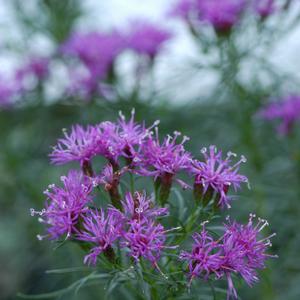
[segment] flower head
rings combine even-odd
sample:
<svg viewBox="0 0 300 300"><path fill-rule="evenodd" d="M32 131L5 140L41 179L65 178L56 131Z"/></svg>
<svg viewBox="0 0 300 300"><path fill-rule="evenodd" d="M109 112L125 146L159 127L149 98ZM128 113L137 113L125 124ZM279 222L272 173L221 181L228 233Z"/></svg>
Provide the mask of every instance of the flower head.
<svg viewBox="0 0 300 300"><path fill-rule="evenodd" d="M117 32L105 33L92 32L92 33L83 34L75 33L62 45L61 49L63 53L73 56L77 57L87 68L93 76L102 79L106 77L112 66L116 58L125 47L125 41L121 34Z"/></svg>
<svg viewBox="0 0 300 300"><path fill-rule="evenodd" d="M208 233L204 225L202 231L193 235L194 242L192 252L182 251L180 255L180 259L188 261L189 274L191 281L194 277L198 277L203 276L206 280L213 272L218 279L223 274L220 271L222 264L223 260L221 255L222 251L221 247Z"/></svg>
<svg viewBox="0 0 300 300"><path fill-rule="evenodd" d="M16 80L20 81L24 80L25 77L30 76L34 76L38 79L41 80L45 78L48 74L49 64L49 59L44 57L32 57L27 64L26 64L16 71Z"/></svg>
<svg viewBox="0 0 300 300"><path fill-rule="evenodd" d="M118 142L119 146L122 150L123 154L127 159L133 163L139 160L138 157L138 151L146 138L151 135L151 129L159 124L159 121L154 122L154 124L148 128L145 128L145 125L143 124L136 123L134 119L135 115L135 110L133 109L131 113L131 117L127 122L125 117L121 112L119 113L120 117L117 123L119 128L118 133Z"/></svg>
<svg viewBox="0 0 300 300"><path fill-rule="evenodd" d="M61 179L64 187L58 187L53 184L48 187L50 188L43 192L47 197L45 208L40 213L36 212L41 216L41 222L48 224L48 231L50 239L56 239L65 234L67 234L67 238L68 238L77 232L77 225L79 221L88 210L87 205L91 200L91 186L81 173L73 170L71 170L67 176L62 176ZM32 211L32 216L36 213L33 209Z"/></svg>
<svg viewBox="0 0 300 300"><path fill-rule="evenodd" d="M156 137L147 139L143 144L141 153L143 163L145 167L141 173L147 176L155 176L155 178L159 177L166 173L174 175L178 172L182 170L188 169L191 161L191 155L186 151L184 147L184 143L190 139L184 136L181 142L177 144L177 139L181 134L178 132L174 132L174 136L169 136L162 141L161 145L158 136L158 130L156 130Z"/></svg>
<svg viewBox="0 0 300 300"><path fill-rule="evenodd" d="M69 85L67 88L66 92L68 96L77 97L84 100L89 101L91 100L94 95L98 95L101 94L101 87L99 82L98 81L97 77L95 77L87 71L87 73L85 69L82 70L70 69L69 73L70 81Z"/></svg>
<svg viewBox="0 0 300 300"><path fill-rule="evenodd" d="M205 160L204 162L195 160L192 165L190 169L191 173L195 175L195 184L202 185L203 189L202 192L204 196L208 189L212 189L217 195L219 199L217 204L222 207L230 207L230 198L227 194L229 187L232 186L235 191L240 188L240 184L244 182L248 182L248 178L238 173L240 164L246 161L245 157L242 156L240 160L236 164L231 165L231 157L235 157L237 155L229 151L227 154L227 157L223 160L221 151L218 152L216 146L210 146L208 152L206 148L203 148L201 152L204 156Z"/></svg>
<svg viewBox="0 0 300 300"><path fill-rule="evenodd" d="M135 192L134 195L128 192L125 196L125 200L121 202L123 207L124 212L123 215L124 219L128 221L133 220L140 220L138 221L147 220L153 220L159 216L165 216L168 212L168 208L161 208L155 207L154 203L153 203L151 198L147 198L146 193Z"/></svg>
<svg viewBox="0 0 300 300"><path fill-rule="evenodd" d="M106 216L103 210L97 211L89 210L88 214L83 217L83 222L82 224L83 228L76 236L77 239L83 241L92 243L92 247L89 254L84 257L84 263L95 265L98 257L101 253L106 251L111 248L113 244L120 236L121 228L121 224L114 214L113 215L109 209Z"/></svg>
<svg viewBox="0 0 300 300"><path fill-rule="evenodd" d="M71 130L71 133L69 134L64 130L63 132L64 138L59 139L57 144L50 155L52 163L59 165L67 163L73 161L79 161L83 165L85 161L88 161L99 152L98 142L100 135L99 128L96 126L87 126L86 129L79 125L74 125Z"/></svg>
<svg viewBox="0 0 300 300"><path fill-rule="evenodd" d="M260 115L267 120L279 119L281 122L278 128L278 133L285 135L289 133L292 129L294 124L300 117L300 96L290 95L284 99L279 102L275 102L271 103L259 112Z"/></svg>
<svg viewBox="0 0 300 300"><path fill-rule="evenodd" d="M128 38L128 47L133 50L139 54L143 54L148 56L153 59L157 54L161 47L165 42L171 38L171 34L167 31L148 23L142 22L136 22L133 24L133 28Z"/></svg>
<svg viewBox="0 0 300 300"><path fill-rule="evenodd" d="M254 0L254 8L257 14L263 18L267 17L273 13L276 9L275 5L275 1L273 0Z"/></svg>
<svg viewBox="0 0 300 300"><path fill-rule="evenodd" d="M250 214L249 222L245 225L235 222L235 221L225 225L226 230L223 239L223 248L227 261L224 263L238 271L249 286L258 281L256 269L263 269L265 266L265 260L269 257L274 257L266 253L267 249L271 246L270 238L275 237L275 232L266 238L260 239L260 233L269 223L265 220L258 218L258 221L255 225L253 221L256 215Z"/></svg>
<svg viewBox="0 0 300 300"><path fill-rule="evenodd" d="M193 0L180 0L180 1L176 3L176 4L173 8L170 13L170 15L176 17L180 17L187 20L187 18L188 20L190 15L196 7L196 2Z"/></svg>
<svg viewBox="0 0 300 300"><path fill-rule="evenodd" d="M201 20L211 24L217 31L226 31L230 29L239 21L241 13L242 13L246 6L247 1L243 0L221 0L223 1L215 0L198 0L197 5L199 9L199 16Z"/></svg>
<svg viewBox="0 0 300 300"><path fill-rule="evenodd" d="M160 224L156 224L152 221L145 220L141 221L135 220L129 221L130 227L123 235L124 240L121 246L129 248L129 255L137 261L142 257L145 259L150 261L153 265L157 266L157 261L159 260L162 249L167 248L164 245L166 238L164 227Z"/></svg>

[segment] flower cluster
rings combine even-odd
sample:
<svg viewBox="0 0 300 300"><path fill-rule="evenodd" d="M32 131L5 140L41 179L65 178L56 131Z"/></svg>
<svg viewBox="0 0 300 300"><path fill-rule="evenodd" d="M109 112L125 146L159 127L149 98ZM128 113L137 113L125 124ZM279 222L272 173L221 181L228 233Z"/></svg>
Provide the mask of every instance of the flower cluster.
<svg viewBox="0 0 300 300"><path fill-rule="evenodd" d="M191 234L198 217L194 214L188 219L186 224L180 223L180 227L166 229L160 219L169 215L168 201L170 197L173 183L177 182L186 189L193 189L196 201L195 206L196 213L199 205L209 214L219 209L230 208L231 197L227 194L231 185L235 192L242 183L248 182L247 178L239 173L240 163L247 161L243 156L235 163L231 163L236 154L229 152L223 160L221 152L214 146L202 149L203 160L194 158L185 148L188 137L180 138L180 133L160 139L158 131L159 121L148 127L135 121L135 110L128 121L121 112L117 122L104 122L84 128L79 125L72 127L70 135L64 130L64 137L59 140L50 156L53 164L62 164L74 161L80 162L81 171L70 171L67 176L60 177L64 187L51 186L44 192L47 197L45 208L40 212L32 209L32 215L40 215L39 221L46 224L47 232L46 236L37 236L41 239L45 237L56 240L63 238L78 243L86 252L83 263L90 265L96 265L101 257L114 266L126 257L119 253L125 252L132 259L127 259L127 264L138 263L142 260L146 260L157 270L163 274L158 263L166 251L175 251L180 245L181 238L175 240L172 231L185 228L183 235ZM193 235L195 241L192 252L182 251L179 259L188 261L190 282L196 277L207 279L214 274L217 279L226 278L228 282L228 297L238 298L233 283L232 274L239 274L250 286L258 280L257 270L264 268L266 258L271 257L266 252L272 235L264 239L257 238L267 222L259 219L258 223L254 226L252 214L247 225L242 225L231 221L224 225L226 231L217 241L212 237L204 225L202 231ZM135 177L152 177L153 191L149 197L144 189L135 189ZM107 160L99 173L93 168L94 159L99 156ZM194 188L178 178L183 173L193 178ZM100 200L101 208L96 200L98 190L102 190L101 196L110 202ZM126 184L126 177L131 178L130 183ZM168 240L169 235L173 235L173 241ZM186 273L182 269L178 273Z"/></svg>
<svg viewBox="0 0 300 300"><path fill-rule="evenodd" d="M190 282L196 277L201 277L207 280L212 274L218 279L226 277L228 284L228 300L232 295L234 299L238 299L236 290L233 285L232 274L239 274L246 282L249 286L258 281L257 270L265 268L265 259L272 257L277 257L266 253L267 250L271 245L270 239L276 234L274 234L262 239L259 238L260 233L268 222L259 218L256 226L253 222L254 215L251 214L248 222L245 226L234 221L225 225L225 233L217 241L212 237L207 230L204 221L201 233L195 233L193 237L194 241L192 252L183 251L180 256L181 259L187 261L189 270Z"/></svg>
<svg viewBox="0 0 300 300"><path fill-rule="evenodd" d="M94 174L91 168L91 159L95 156L103 156L111 166L111 172L119 170L122 163L121 158L126 162L127 171L143 176L153 177L155 182L161 204L166 204L174 180L184 188L190 188L190 186L175 176L183 171L195 177L194 188L196 197L204 197L209 193L215 193L217 207L230 207L231 197L227 195L231 185L236 192L242 182L247 182L247 178L238 173L239 165L247 160L243 157L236 163L231 166L231 157L237 156L230 151L224 161L222 157L222 153L217 151L215 146L211 146L208 155L205 148L202 152L206 160L202 161L194 159L183 145L190 139L184 136L182 140L178 142L180 132L175 132L173 137L169 135L160 143L157 126L158 121L148 128L134 122L134 110L128 122L122 114L116 123L106 122L84 128L78 125L73 127L70 134L64 131L64 138L59 139L50 156L53 164L63 164L73 161L79 161L85 175L93 176ZM113 173L105 175L112 183ZM116 190L111 188L117 184L110 184L111 191Z"/></svg>
<svg viewBox="0 0 300 300"><path fill-rule="evenodd" d="M152 126L157 126L158 122L155 122L151 127L147 128L143 125L137 124L134 120L134 111L133 109L131 119L127 122L124 116L121 113L119 120L115 123L106 121L94 126L88 126L85 128L79 125L72 127L71 133L64 132L64 138L59 139L57 144L54 148L53 152L50 154L51 160L54 164L64 164L73 161L79 161L85 174L86 169L85 168L92 158L97 155L105 157L110 162L114 168L118 168L119 161L119 157L124 157L131 166L137 159L138 161L137 153L142 143L150 134Z"/></svg>
<svg viewBox="0 0 300 300"><path fill-rule="evenodd" d="M291 95L280 101L274 102L271 103L260 111L258 114L267 120L277 119L281 121L280 125L278 127L278 132L283 135L290 133L295 123L300 117L300 96L295 95Z"/></svg>

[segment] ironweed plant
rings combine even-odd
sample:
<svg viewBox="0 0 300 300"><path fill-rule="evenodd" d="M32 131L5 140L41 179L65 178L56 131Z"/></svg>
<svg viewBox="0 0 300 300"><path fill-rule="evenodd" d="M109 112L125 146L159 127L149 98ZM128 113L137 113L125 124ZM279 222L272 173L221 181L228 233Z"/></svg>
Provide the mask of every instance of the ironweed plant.
<svg viewBox="0 0 300 300"><path fill-rule="evenodd" d="M258 270L265 268L265 262L268 258L277 256L269 254L270 240L275 234L264 237L261 232L269 223L251 214L247 224L240 224L228 216L221 226L215 226L220 211L230 209L233 200L231 194L238 191L243 184L248 184L247 177L239 173L240 164L247 162L244 156L235 162L236 154L229 151L225 157L213 146L200 150L204 157L196 158L184 148L189 138L178 132L160 139L158 129L158 120L148 127L135 122L133 110L131 118L127 121L121 112L117 122L106 121L96 125L90 125L85 128L79 125L73 126L70 132L65 131L50 155L52 163L59 165L77 161L81 169L71 169L66 176L61 176L61 186L50 184L44 193L46 197L45 207L40 211L31 208L31 215L38 215L38 220L46 226L46 234L36 236L40 240L49 239L61 246L67 243L76 243L83 251L83 263L91 268L91 273L72 286L78 288L104 279L108 284L110 293L121 285L129 286L131 297L145 297L151 299L180 299L193 293L194 286L207 286L215 295L215 281L227 280L227 299L238 299L238 294L234 284L235 278L240 276L250 287L259 280ZM192 190L194 197L194 204L186 204L185 191ZM99 157L104 158L104 163L97 167L93 166ZM184 190L179 193L177 186ZM174 193L178 198L174 203Z"/></svg>

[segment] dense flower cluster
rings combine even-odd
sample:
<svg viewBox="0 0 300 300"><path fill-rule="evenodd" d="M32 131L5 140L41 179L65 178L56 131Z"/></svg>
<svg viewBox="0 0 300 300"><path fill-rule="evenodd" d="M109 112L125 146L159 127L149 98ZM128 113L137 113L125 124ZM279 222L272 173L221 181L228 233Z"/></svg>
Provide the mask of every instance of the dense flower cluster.
<svg viewBox="0 0 300 300"><path fill-rule="evenodd" d="M181 142L177 142L180 132L175 132L173 137L168 135L161 144L159 138L157 126L159 122L156 122L148 128L143 125L137 124L134 120L134 110L130 119L128 122L121 113L119 119L116 123L108 122L103 122L94 126L89 126L85 129L78 125L73 127L70 134L64 131L64 137L58 140L58 143L50 155L52 163L59 164L63 164L73 161L79 161L83 171L86 175L94 175L90 166L92 158L97 155L102 156L107 159L113 170L118 170L122 162L120 158L124 159L130 171L136 174L153 177L159 192L159 197L162 204L166 203L174 180L180 184L184 189L190 186L178 178L175 178L176 174L184 171L195 176L194 188L204 196L208 192L214 192L216 196L217 205L223 208L230 207L230 198L227 194L231 185L235 191L240 187L240 183L247 182L247 178L238 173L240 163L247 161L243 156L239 162L231 166L231 157L236 154L229 152L227 158L223 161L221 152L217 152L214 146L210 147L209 155L203 150L205 160L204 162L193 159L190 153L186 151L184 145L189 139L184 136ZM113 178L112 173L106 178Z"/></svg>
<svg viewBox="0 0 300 300"><path fill-rule="evenodd" d="M234 221L225 225L225 233L217 241L212 237L207 230L204 222L202 231L199 233L195 233L193 237L194 241L192 252L183 251L180 256L180 259L188 261L189 275L191 281L196 277L201 277L207 280L212 274L218 279L226 277L228 284L228 300L232 295L234 299L238 299L236 290L233 285L232 274L239 274L250 286L258 280L257 274L257 270L265 268L265 260L270 257L277 257L266 253L269 246L271 246L270 238L276 234L271 234L268 238L259 239L260 233L266 225L268 225L267 221L259 219L256 225L252 222L255 215L251 214L248 222L245 226Z"/></svg>
<svg viewBox="0 0 300 300"><path fill-rule="evenodd" d="M177 178L182 173L193 177L194 185L194 195L202 200L194 202L196 207L200 205L209 211L215 211L220 208L230 208L230 198L227 193L231 185L235 192L247 178L239 173L239 165L247 160L243 157L234 164L231 158L237 156L229 151L225 160L215 146L201 149L205 160L196 160L184 147L189 139L185 136L179 141L180 133L176 131L173 136L168 136L160 140L158 132L159 121L148 127L135 121L135 110L128 121L121 112L117 122L104 122L84 128L79 125L72 127L70 135L64 130L64 137L60 139L50 156L53 164L62 164L74 161L80 162L81 171L70 171L67 176L60 177L64 187L51 186L44 192L47 197L45 208L41 211L31 210L32 215L38 215L41 222L46 224L47 234L38 238L71 240L78 243L86 252L84 263L95 266L100 258L105 258L114 265L119 263L119 256L122 250L131 258L129 263L139 263L142 259L148 261L157 270L163 274L158 264L160 259L166 250L173 251L180 246L178 241L168 242L168 236L176 229L183 229L181 222L178 228L166 229L159 219L169 215L168 201L173 182L179 182L182 187L192 189L190 185ZM272 236L261 240L257 237L268 222L259 219L257 225L253 224L252 214L247 225L242 225L231 221L224 225L225 233L217 240L213 239L204 225L202 231L193 235L195 242L192 252L182 251L179 259L188 261L190 282L196 277L207 279L214 274L217 279L225 277L228 282L228 297L237 298L237 293L233 285L232 274L239 274L250 286L258 280L257 270L264 268L266 259L270 256L266 252ZM152 178L153 192L149 198L144 190L136 190L134 186L134 176ZM97 206L96 195L100 188L111 202L107 205ZM107 160L98 174L93 167L94 160L98 155ZM121 185L127 177L131 177L130 187ZM184 229L193 231L193 224L187 223Z"/></svg>
<svg viewBox="0 0 300 300"><path fill-rule="evenodd" d="M288 134L292 129L295 123L300 117L300 96L295 95L291 95L280 101L271 103L260 111L258 114L267 120L277 119L281 121L280 125L278 127L278 132L284 135Z"/></svg>

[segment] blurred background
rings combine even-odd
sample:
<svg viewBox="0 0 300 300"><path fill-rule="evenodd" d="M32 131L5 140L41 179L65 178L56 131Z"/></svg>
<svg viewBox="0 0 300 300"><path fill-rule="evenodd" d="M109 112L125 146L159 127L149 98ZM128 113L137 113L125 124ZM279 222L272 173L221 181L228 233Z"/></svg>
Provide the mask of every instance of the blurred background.
<svg viewBox="0 0 300 300"><path fill-rule="evenodd" d="M258 1L229 0L213 1L205 7L206 0L191 1L155 0L142 2L137 0L86 1L68 0L1 0L0 5L0 132L1 137L0 164L0 299L18 299L17 293L38 294L63 289L79 277L79 273L53 274L45 270L82 266L83 254L72 244L56 249L49 241L39 241L35 236L44 229L30 214L30 208L41 209L45 201L43 190L51 183L57 183L68 168L50 165L48 155L64 127L68 128L73 124L92 124L107 120L115 121L121 109L126 116L135 107L137 120L150 124L160 118L162 135L177 130L190 137L188 149L198 156L202 147L213 144L226 152L230 150L246 156L248 161L242 168L242 174L247 175L252 187L239 192L238 201L233 202L231 214L239 220L247 220L250 211L269 220L271 232L277 232L272 251L279 255L279 259L269 262L266 270L261 273L261 281L252 288L241 284L239 288L241 299L300 300L300 202L300 130L297 121L300 116L300 59L300 4L298 0ZM114 299L114 294L105 295L103 283L98 286L82 289L77 295L65 293L60 299Z"/></svg>

